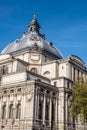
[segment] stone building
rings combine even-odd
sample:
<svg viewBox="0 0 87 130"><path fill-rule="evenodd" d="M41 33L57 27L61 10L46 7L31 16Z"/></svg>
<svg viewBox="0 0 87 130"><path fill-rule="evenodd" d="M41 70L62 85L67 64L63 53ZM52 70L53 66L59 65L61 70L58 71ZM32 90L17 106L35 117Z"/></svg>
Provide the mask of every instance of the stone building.
<svg viewBox="0 0 87 130"><path fill-rule="evenodd" d="M7 46L6 47L1 53L0 58L0 130L56 130L69 130L69 128L73 129L74 130L75 124L74 120L70 117L70 113L72 98L72 84L75 79L80 76L83 76L85 79L87 75L87 70L85 66L83 61L78 57L74 55L69 56L65 59L64 59L62 54L52 43L45 40L45 36L44 35L40 33L40 26L36 18L36 14L34 14L34 17L28 27L28 32L23 34L22 38L16 40Z"/></svg>

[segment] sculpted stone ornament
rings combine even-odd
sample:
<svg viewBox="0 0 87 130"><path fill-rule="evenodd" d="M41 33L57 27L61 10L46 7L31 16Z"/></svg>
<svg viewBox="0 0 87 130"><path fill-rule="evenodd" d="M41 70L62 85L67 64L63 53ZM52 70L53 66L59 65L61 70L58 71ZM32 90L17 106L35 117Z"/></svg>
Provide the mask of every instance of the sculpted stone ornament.
<svg viewBox="0 0 87 130"><path fill-rule="evenodd" d="M21 101L21 95L17 95L17 101Z"/></svg>
<svg viewBox="0 0 87 130"><path fill-rule="evenodd" d="M37 50L38 48L38 46L36 42L31 46L30 50Z"/></svg>
<svg viewBox="0 0 87 130"><path fill-rule="evenodd" d="M32 86L30 86L26 88L26 93L31 93L33 90Z"/></svg>
<svg viewBox="0 0 87 130"><path fill-rule="evenodd" d="M12 95L10 95L10 101L13 102L14 100L14 96Z"/></svg>
<svg viewBox="0 0 87 130"><path fill-rule="evenodd" d="M6 97L3 97L3 101L4 103L8 100L7 99Z"/></svg>
<svg viewBox="0 0 87 130"><path fill-rule="evenodd" d="M36 36L31 36L30 39L30 41L40 41L41 39Z"/></svg>
<svg viewBox="0 0 87 130"><path fill-rule="evenodd" d="M31 92L29 93L28 93L26 97L29 102L32 98L33 96L33 93Z"/></svg>
<svg viewBox="0 0 87 130"><path fill-rule="evenodd" d="M27 101L30 101L32 99L33 95L33 90L32 85L31 87L27 87L26 90L26 97Z"/></svg>

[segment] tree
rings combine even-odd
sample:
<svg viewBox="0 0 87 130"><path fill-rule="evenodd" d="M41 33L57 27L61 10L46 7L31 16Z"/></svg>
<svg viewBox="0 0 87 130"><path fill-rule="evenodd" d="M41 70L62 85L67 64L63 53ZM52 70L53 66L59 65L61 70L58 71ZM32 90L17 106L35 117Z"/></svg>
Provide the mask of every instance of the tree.
<svg viewBox="0 0 87 130"><path fill-rule="evenodd" d="M73 100L71 112L72 116L75 118L79 116L82 122L83 123L87 123L87 81L86 81L82 78L78 78L74 83L72 91Z"/></svg>

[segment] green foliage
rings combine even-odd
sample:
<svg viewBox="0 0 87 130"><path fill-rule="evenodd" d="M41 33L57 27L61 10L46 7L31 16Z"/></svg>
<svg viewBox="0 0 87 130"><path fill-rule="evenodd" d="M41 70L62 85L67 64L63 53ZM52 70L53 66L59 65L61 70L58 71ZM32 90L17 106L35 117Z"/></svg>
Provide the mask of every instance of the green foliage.
<svg viewBox="0 0 87 130"><path fill-rule="evenodd" d="M76 80L73 86L72 94L73 98L72 109L71 108L71 113L74 118L79 116L81 120L83 123L87 123L87 81L86 81L82 78L80 78Z"/></svg>

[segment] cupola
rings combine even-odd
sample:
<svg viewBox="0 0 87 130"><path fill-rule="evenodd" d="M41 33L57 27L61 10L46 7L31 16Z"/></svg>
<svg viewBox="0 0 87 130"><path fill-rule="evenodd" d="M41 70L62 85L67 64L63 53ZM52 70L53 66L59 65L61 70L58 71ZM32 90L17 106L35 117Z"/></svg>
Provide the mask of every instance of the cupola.
<svg viewBox="0 0 87 130"><path fill-rule="evenodd" d="M35 12L34 15L33 19L29 25L28 28L30 33L31 32L35 32L39 33L40 26L38 22L37 23L36 14Z"/></svg>

